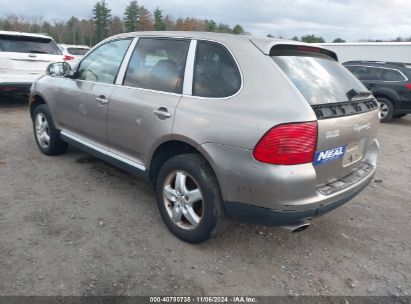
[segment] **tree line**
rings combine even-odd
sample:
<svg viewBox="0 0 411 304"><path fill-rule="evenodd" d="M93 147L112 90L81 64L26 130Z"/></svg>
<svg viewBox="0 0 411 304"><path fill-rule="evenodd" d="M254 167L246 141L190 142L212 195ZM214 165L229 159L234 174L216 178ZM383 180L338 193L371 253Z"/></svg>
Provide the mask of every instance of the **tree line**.
<svg viewBox="0 0 411 304"><path fill-rule="evenodd" d="M0 19L0 30L29 32L46 34L52 37L57 43L78 44L93 46L107 37L125 32L154 30L159 31L204 31L237 34L244 34L245 30L242 26L238 24L233 27L226 24L209 19L199 19L191 17L179 18L175 19L170 15L165 13L158 7L153 11L148 10L145 6L136 1L131 1L125 9L123 16L113 16L109 4L106 0L100 0L93 5L92 12L92 18L86 19L81 19L74 16L65 21L59 20L46 20L36 17L28 17L11 15Z"/></svg>
<svg viewBox="0 0 411 304"><path fill-rule="evenodd" d="M317 36L313 34L307 34L300 37L296 36L292 37L291 40L299 41L307 43L324 43L326 42L324 38L320 36ZM385 40L379 39L374 40L372 39L360 39L359 42L411 42L411 37L409 38L397 37L398 38ZM344 43L347 41L339 37L331 41L333 43ZM273 34L268 34L267 37L269 37L274 38ZM281 36L277 38L285 38Z"/></svg>
<svg viewBox="0 0 411 304"><path fill-rule="evenodd" d="M151 11L137 1L131 1L125 9L123 16L113 16L109 4L106 0L99 0L92 6L92 18L82 19L73 16L67 20L44 20L38 17L28 17L11 15L0 19L0 30L17 31L49 34L57 43L76 44L80 44L92 46L109 36L125 32L154 30L161 31L203 31L238 34L246 34L245 29L239 24L232 27L226 24L210 19L199 19L191 17L180 18L174 19L171 15L165 14L158 6L155 10ZM290 39L310 43L321 43L326 41L323 37L312 34L308 34L300 37L295 36ZM398 38L384 41L411 41L411 37L407 38L398 37ZM347 42L341 38L336 38L331 42L338 43ZM381 42L384 40L371 40L363 39L359 41L374 42ZM267 37L274 37L270 33Z"/></svg>

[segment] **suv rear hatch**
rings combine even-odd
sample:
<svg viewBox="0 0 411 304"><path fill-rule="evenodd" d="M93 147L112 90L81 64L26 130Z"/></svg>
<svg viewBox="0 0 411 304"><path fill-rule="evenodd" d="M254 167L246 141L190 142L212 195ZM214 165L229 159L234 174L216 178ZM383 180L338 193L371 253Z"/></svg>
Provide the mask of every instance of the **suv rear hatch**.
<svg viewBox="0 0 411 304"><path fill-rule="evenodd" d="M372 147L373 142L376 137L379 121L378 106L372 94L346 69L338 63L336 54L324 49L303 45L293 45L278 44L270 47L269 55L300 92L311 106L317 116L318 132L317 146L313 162L317 177L317 183L319 191L325 194L329 194L355 183L374 168L367 160L367 154Z"/></svg>
<svg viewBox="0 0 411 304"><path fill-rule="evenodd" d="M54 41L50 38L21 35L0 35L0 77L4 79L10 79L10 83L14 81L19 82L23 78L20 76L32 76L34 79L44 73L48 65L53 62L59 61L63 61L63 57Z"/></svg>

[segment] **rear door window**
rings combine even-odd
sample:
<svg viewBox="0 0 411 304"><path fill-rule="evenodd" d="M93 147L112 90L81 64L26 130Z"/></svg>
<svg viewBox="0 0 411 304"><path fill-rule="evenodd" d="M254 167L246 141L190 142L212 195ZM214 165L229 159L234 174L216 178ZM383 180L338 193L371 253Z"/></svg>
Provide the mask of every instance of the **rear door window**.
<svg viewBox="0 0 411 304"><path fill-rule="evenodd" d="M37 37L16 36L6 35L0 35L0 52L6 52L29 53L46 54L57 55L61 54L56 44L52 39Z"/></svg>
<svg viewBox="0 0 411 304"><path fill-rule="evenodd" d="M165 92L176 93L181 94L183 82L185 67L190 41L185 39L144 38L140 38L130 60L124 82L125 86L147 89Z"/></svg>
<svg viewBox="0 0 411 304"><path fill-rule="evenodd" d="M350 95L353 91L358 92L363 92L367 90L362 83L336 61L330 57L322 54L298 51L287 51L282 54L279 52L270 56L275 62L288 77L311 105L345 102L350 100Z"/></svg>
<svg viewBox="0 0 411 304"><path fill-rule="evenodd" d="M355 76L360 80L365 81L378 81L382 80L382 70L378 68L363 66L346 66L353 74Z"/></svg>
<svg viewBox="0 0 411 304"><path fill-rule="evenodd" d="M222 98L234 95L241 88L241 74L234 59L228 50L222 45L218 43L202 41L199 41L197 47L197 51L195 63L193 85L193 95L203 97Z"/></svg>
<svg viewBox="0 0 411 304"><path fill-rule="evenodd" d="M382 75L382 80L385 81L404 81L408 80L404 77L405 76L398 71L399 70L390 69L384 69Z"/></svg>

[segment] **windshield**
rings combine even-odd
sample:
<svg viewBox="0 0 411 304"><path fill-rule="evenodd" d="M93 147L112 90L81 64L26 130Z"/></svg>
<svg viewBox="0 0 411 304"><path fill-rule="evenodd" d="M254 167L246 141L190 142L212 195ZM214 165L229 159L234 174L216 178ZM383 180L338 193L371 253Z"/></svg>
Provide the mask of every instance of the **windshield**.
<svg viewBox="0 0 411 304"><path fill-rule="evenodd" d="M4 35L0 35L0 52L8 52L29 53L48 54L55 55L59 55L60 52L57 46L53 40L45 38L30 37L16 36Z"/></svg>
<svg viewBox="0 0 411 304"><path fill-rule="evenodd" d="M332 103L345 102L353 98L356 94L368 91L361 82L356 79L348 70L343 67L336 61L326 56L318 54L312 55L302 52L293 52L293 54L282 56L270 56L285 73L311 105Z"/></svg>
<svg viewBox="0 0 411 304"><path fill-rule="evenodd" d="M89 50L90 49L82 48L68 48L67 50L69 54L74 55L79 55L81 56L86 54Z"/></svg>

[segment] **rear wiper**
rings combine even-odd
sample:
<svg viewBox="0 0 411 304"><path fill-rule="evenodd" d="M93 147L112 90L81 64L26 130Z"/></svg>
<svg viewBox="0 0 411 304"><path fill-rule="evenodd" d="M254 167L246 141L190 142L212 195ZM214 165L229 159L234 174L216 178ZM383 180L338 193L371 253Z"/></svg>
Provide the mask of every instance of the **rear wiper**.
<svg viewBox="0 0 411 304"><path fill-rule="evenodd" d="M346 94L347 98L351 101L354 97L367 97L371 95L372 93L368 91L357 91L354 89L350 89Z"/></svg>

